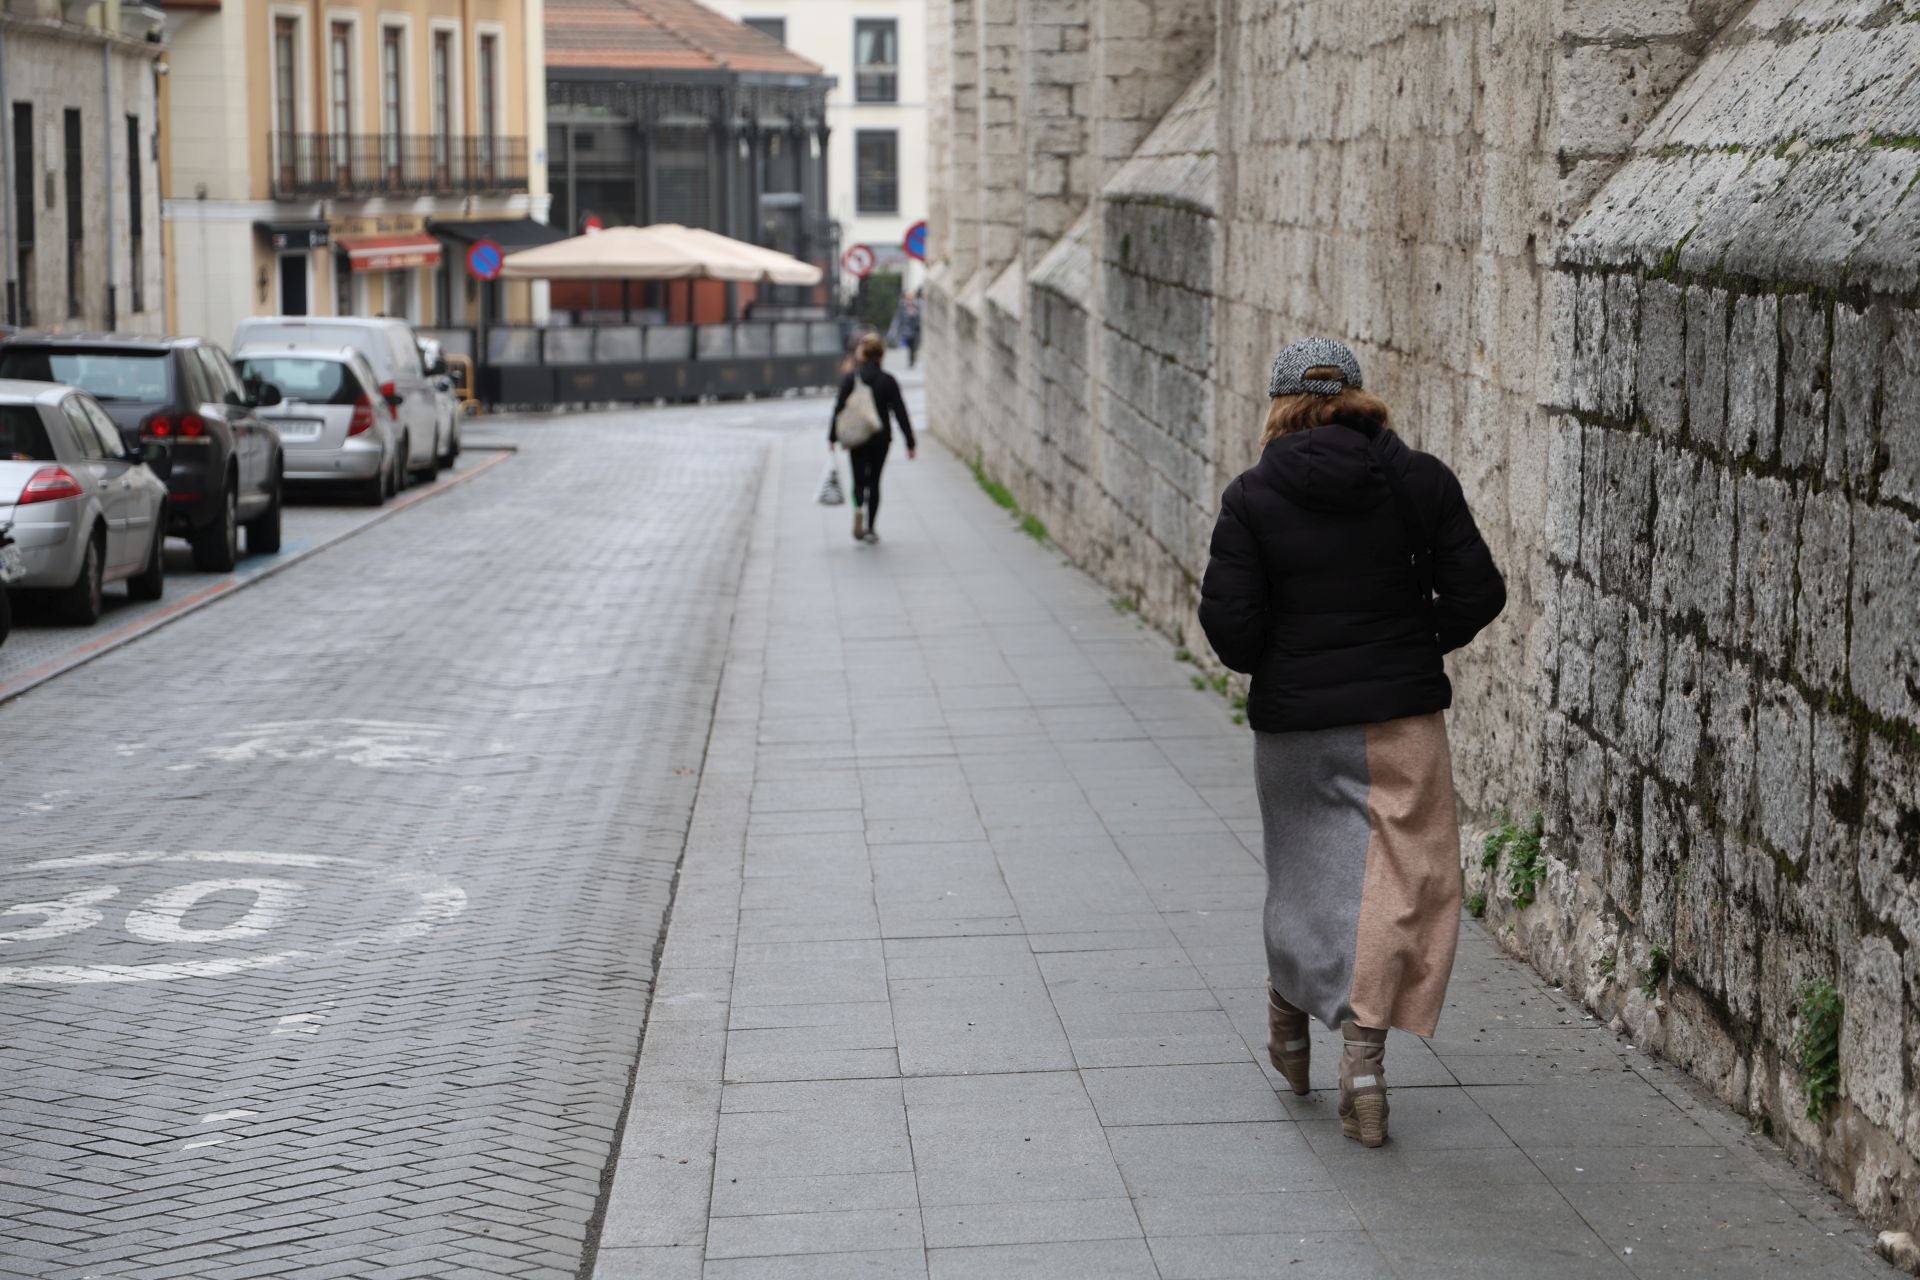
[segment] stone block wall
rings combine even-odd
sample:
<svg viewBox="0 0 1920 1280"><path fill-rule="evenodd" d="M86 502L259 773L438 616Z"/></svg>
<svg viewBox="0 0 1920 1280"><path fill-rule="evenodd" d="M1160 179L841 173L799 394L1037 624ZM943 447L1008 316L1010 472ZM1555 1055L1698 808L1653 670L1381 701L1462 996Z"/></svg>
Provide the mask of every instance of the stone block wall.
<svg viewBox="0 0 1920 1280"><path fill-rule="evenodd" d="M1546 538L1548 665L1543 693L1548 882L1538 904L1516 912L1493 878L1494 911L1532 961L1764 1125L1882 1224L1920 1225L1920 1118L1911 1102L1920 1055L1920 461L1920 155L1910 139L1920 124L1920 25L1880 25L1858 4L1758 4L1724 34L1563 239L1551 310L1555 366L1546 398L1551 434ZM1831 1116L1812 1121L1794 1037L1804 1024L1803 987L1824 981L1844 997L1839 1098Z"/></svg>
<svg viewBox="0 0 1920 1280"><path fill-rule="evenodd" d="M1303 333L1348 340L1409 439L1451 464L1509 581L1510 607L1485 637L1451 660L1455 773L1467 826L1483 830L1497 809L1545 813L1545 880L1522 910L1505 863L1485 873L1469 840L1467 871L1498 937L1625 1029L1706 1079L1883 1223L1916 1226L1920 1062L1920 127L1920 0L1561 0L1548 6L1429 0L1024 0L1018 39L991 44L982 18L996 0L944 0L980 78L1011 48L1017 139L963 112L968 60L952 52L951 204L979 210L980 237L937 244L928 311L931 428L1009 487L1063 549L1175 638L1196 637L1193 609L1218 491L1256 452L1272 352ZM1793 1045L1807 981L1831 981L1846 1000L1837 1109L1810 1122ZM1017 235L989 233L1004 178L1024 203Z"/></svg>

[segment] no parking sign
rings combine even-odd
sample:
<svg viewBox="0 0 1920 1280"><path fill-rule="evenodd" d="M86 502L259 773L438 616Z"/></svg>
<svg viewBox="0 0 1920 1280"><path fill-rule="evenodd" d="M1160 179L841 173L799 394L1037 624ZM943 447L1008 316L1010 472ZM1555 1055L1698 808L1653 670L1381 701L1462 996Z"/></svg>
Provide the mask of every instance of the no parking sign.
<svg viewBox="0 0 1920 1280"><path fill-rule="evenodd" d="M928 223L922 219L908 229L903 240L903 250L909 257L924 262L926 258Z"/></svg>
<svg viewBox="0 0 1920 1280"><path fill-rule="evenodd" d="M469 272L474 278L483 282L490 282L498 278L503 267L504 253L502 245L490 240L481 240L474 243L467 252L466 259Z"/></svg>

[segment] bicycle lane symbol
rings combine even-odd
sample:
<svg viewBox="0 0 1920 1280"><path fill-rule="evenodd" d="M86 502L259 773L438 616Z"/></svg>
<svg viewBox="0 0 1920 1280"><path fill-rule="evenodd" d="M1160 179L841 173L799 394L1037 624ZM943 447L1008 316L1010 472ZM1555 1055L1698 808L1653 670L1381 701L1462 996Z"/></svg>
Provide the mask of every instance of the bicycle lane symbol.
<svg viewBox="0 0 1920 1280"><path fill-rule="evenodd" d="M221 976L313 959L359 946L395 943L422 936L459 916L467 906L464 890L436 874L392 870L361 859L326 855L241 851L140 852L90 854L41 860L16 869L14 875L80 873L92 881L62 894L5 907L0 913L0 963L18 946L52 941L107 928L105 906L135 897L126 891L125 874L147 868L182 871L200 877L141 894L126 911L121 925L128 937L143 943L195 947L269 941L286 929L312 888L311 877L353 882L362 897L392 898L404 904L386 924L350 929L318 943L248 954L211 956L133 964L0 964L0 985L138 982ZM188 920L196 907L215 897L224 905L230 896L241 896L246 905L238 917L213 927L198 927Z"/></svg>

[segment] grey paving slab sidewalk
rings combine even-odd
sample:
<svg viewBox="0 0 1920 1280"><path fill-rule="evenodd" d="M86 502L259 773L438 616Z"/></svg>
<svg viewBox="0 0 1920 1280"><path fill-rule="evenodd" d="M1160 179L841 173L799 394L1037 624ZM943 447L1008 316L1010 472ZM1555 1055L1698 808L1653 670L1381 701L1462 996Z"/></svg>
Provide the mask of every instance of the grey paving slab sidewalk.
<svg viewBox="0 0 1920 1280"><path fill-rule="evenodd" d="M880 547L853 545L844 512L810 502L823 454L797 435L770 455L679 888L597 1257L598 1280L778 1277L1072 1277L1759 1276L1886 1277L1862 1225L1744 1128L1511 961L1469 920L1440 1034L1391 1040L1394 1141L1377 1152L1344 1141L1333 1115L1333 1038L1316 1041L1316 1094L1295 1100L1265 1064L1258 832L1248 733L1093 583L1017 532L938 446L890 465Z"/></svg>

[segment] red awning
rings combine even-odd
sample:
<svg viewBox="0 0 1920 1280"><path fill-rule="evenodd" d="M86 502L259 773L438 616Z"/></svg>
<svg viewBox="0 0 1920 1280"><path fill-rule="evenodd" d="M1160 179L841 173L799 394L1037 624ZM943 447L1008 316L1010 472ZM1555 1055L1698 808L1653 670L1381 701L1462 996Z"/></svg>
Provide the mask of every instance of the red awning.
<svg viewBox="0 0 1920 1280"><path fill-rule="evenodd" d="M351 271L391 271L438 265L442 259L441 242L433 236L425 234L410 234L336 239L336 247L347 252Z"/></svg>

